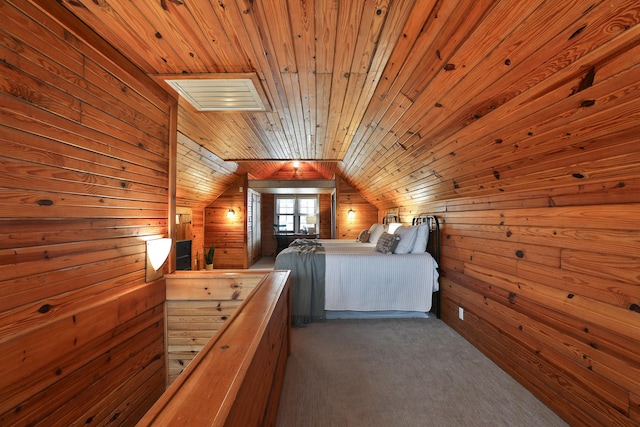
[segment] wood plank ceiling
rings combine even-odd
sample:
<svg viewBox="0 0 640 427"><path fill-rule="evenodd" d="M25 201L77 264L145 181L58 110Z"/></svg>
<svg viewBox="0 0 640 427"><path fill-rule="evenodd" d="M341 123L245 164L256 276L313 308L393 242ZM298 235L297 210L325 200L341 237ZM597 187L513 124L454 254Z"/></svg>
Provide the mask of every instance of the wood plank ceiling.
<svg viewBox="0 0 640 427"><path fill-rule="evenodd" d="M178 168L178 192L188 193L196 182L247 170L257 179L266 179L290 159L309 160L327 178L338 172L379 208L426 203L435 200L469 196L476 197L504 192L575 183L576 176L586 173L581 165L598 161L606 149L628 154L637 132L640 43L640 4L636 1L577 0L547 1L407 0L146 0L61 0L66 7L148 74L257 73L270 104L270 112L195 112L187 103L180 101L178 128L183 137ZM628 160L611 158L596 168L602 178ZM605 136L615 135L615 143L597 139ZM239 163L239 168L225 164L219 159ZM628 85L620 89L621 73ZM617 82L617 88L608 87L609 80Z"/></svg>

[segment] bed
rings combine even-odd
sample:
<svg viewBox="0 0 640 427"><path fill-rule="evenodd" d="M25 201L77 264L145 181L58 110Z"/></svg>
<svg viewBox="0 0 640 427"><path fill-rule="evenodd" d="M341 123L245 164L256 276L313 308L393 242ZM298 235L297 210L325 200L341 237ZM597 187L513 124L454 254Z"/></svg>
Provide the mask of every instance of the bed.
<svg viewBox="0 0 640 427"><path fill-rule="evenodd" d="M358 241L344 240L298 239L276 256L275 270L291 270L292 324L299 325L331 318L348 316L387 317L413 317L430 312L440 317L438 269L440 251L440 232L438 218L432 215L421 215L414 218L411 226L400 226L394 231L388 228L395 222L386 217L382 224L375 224L361 233ZM396 244L391 253L386 253L380 248L382 235L388 240L394 240ZM363 239L365 231L371 232L370 239Z"/></svg>

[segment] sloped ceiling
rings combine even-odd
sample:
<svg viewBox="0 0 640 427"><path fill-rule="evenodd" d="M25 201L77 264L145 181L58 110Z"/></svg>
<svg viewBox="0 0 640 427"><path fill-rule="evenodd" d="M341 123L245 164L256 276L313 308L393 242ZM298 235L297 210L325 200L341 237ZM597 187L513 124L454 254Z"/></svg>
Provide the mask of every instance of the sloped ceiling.
<svg viewBox="0 0 640 427"><path fill-rule="evenodd" d="M575 184L576 179L604 179L617 169L632 167L628 157L636 152L639 104L637 87L640 80L640 4L634 1L331 0L235 0L223 1L151 0L60 0L62 4L150 76L213 73L256 73L271 107L267 112L197 112L181 99L178 126L183 146L178 167L178 192L184 200L215 196L233 174L249 172L257 179L266 179L292 159L308 160L323 175L341 174L378 208L424 204L430 201ZM55 2L40 1L41 7L61 7Z"/></svg>

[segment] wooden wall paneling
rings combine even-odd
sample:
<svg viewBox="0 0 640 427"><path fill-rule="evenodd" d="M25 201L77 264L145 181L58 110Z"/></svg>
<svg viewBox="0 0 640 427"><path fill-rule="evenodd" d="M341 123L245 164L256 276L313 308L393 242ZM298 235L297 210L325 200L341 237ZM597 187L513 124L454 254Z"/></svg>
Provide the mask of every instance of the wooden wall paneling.
<svg viewBox="0 0 640 427"><path fill-rule="evenodd" d="M46 304L40 308L39 314L48 319L35 324L32 319L24 319L4 328L3 335L5 350L1 357L4 362L20 366L20 370L15 370L4 375L5 388L9 387L13 382L22 381L28 376L64 355L66 350L88 342L93 336L107 334L120 324L135 318L139 306L147 305L152 307L163 302L163 297L159 296L158 289L162 287L158 282L150 286L138 284L130 289L119 290L121 294L110 295L104 292L102 298L89 297L70 305L68 312L63 306L58 313L56 307ZM52 330L55 330L57 339L53 341L45 339L50 335ZM42 315L50 312L48 316Z"/></svg>
<svg viewBox="0 0 640 427"><path fill-rule="evenodd" d="M4 368L0 388L0 423L33 423L52 416L68 424L131 418L149 405L148 397L134 394L132 390L141 390L156 398L164 384L163 324L164 281L144 282L145 240L168 235L170 97L136 68L57 3L3 2L0 7L5 18L0 34L4 71L0 80L0 123L2 139L0 187L4 202L0 203L0 296L0 347Z"/></svg>
<svg viewBox="0 0 640 427"><path fill-rule="evenodd" d="M217 156L181 133L178 133L177 188L176 198L178 206L188 206L196 208L202 208L210 203L216 196L224 191L237 177L235 173L238 166L234 163L225 162Z"/></svg>
<svg viewBox="0 0 640 427"><path fill-rule="evenodd" d="M80 402L72 412L66 407L67 402L72 401L92 387L100 386L105 394L111 394L111 400L123 402L131 396L119 394L118 387L140 387L139 383L110 378L122 371L126 371L126 376L135 374L138 370L143 371L149 363L159 363L159 369L164 363L162 346L146 347L136 355L136 346L133 342L148 342L146 336L162 344L163 337L162 318L162 305L150 309L118 327L89 340L80 340L74 351L61 357L62 352L50 347L51 355L45 365L40 367L29 376L23 378L20 382L3 389L3 414L0 419L4 420L11 424L24 417L35 420L47 417L50 412L58 410L73 418L87 420L77 413L81 408ZM98 402L94 401L95 411L103 410L110 407L110 403L101 402L101 394L96 394ZM153 376L164 384L164 374L161 369ZM87 375L82 369L90 369L93 375ZM21 411L5 410L14 407L20 407ZM122 411L126 413L135 409L133 406ZM85 367L86 360L90 360L89 367ZM36 338L35 332L29 336ZM78 353L86 356L78 358ZM33 382L34 376L40 379ZM149 375L156 371L150 370Z"/></svg>
<svg viewBox="0 0 640 427"><path fill-rule="evenodd" d="M526 316L513 312L508 305L494 304L492 300L485 297L483 303L480 296L473 296L478 302L491 310L492 314L491 322L504 333L513 334L512 340L517 341L522 345L535 350L536 357L544 361L560 372L571 372L572 382L567 391L581 395L581 400L591 400L591 406L600 406L600 401L605 402L616 411L626 414L628 396L625 390L610 383L605 377L601 376L603 372L594 373L591 359L597 359L597 351L592 351L586 343L580 343L557 334L553 328L548 328L540 322L530 321ZM470 311L475 311L475 303L465 308L465 312ZM606 413L611 409L603 406L598 410ZM467 298L472 294L468 294L465 301L474 301ZM586 349L586 354L580 351ZM578 368L575 364L582 365ZM571 348L572 344L576 346ZM591 389L591 392L585 391Z"/></svg>
<svg viewBox="0 0 640 427"><path fill-rule="evenodd" d="M476 283L468 282L478 290L485 294L484 299L487 306L492 300L506 306L522 305L518 313L509 313L510 317L518 318L518 329L529 335L536 335L541 331L542 335L538 335L536 346L552 348L554 352L562 353L567 360L558 358L554 363L559 364L567 362L580 364L591 372L606 373L605 378L615 378L617 384L623 384L635 391L638 385L626 379L639 368L627 362L626 358L619 358L628 351L626 344L609 344L607 349L593 346L593 341L589 342L585 338L584 333L575 337L571 332L567 333L566 326L562 326L553 324L558 315L550 315L549 319L539 322L542 318L540 312L544 310L539 306L546 302L546 296L538 296L526 291L516 291L513 286L504 285L506 280L515 281L505 274L496 279L476 276ZM598 393L607 393L607 387L600 384L595 379L585 382L591 384L598 389ZM576 315L574 311L565 316L563 320L566 324L576 325ZM580 371L575 374L576 378L585 377L585 373ZM615 351L616 356L611 356L607 353L612 351L616 346L620 347ZM483 290L487 283L491 283L492 287L489 291ZM623 390L618 393L625 396L621 399L626 401L626 392ZM529 316L536 321L518 317L522 315ZM544 323L552 323L553 327L547 327ZM596 302L590 301L591 306L597 306ZM615 372L626 372L622 376ZM537 288L545 287L537 284ZM519 290L525 286L521 284ZM609 389L616 389L612 385ZM554 310L551 306L548 311ZM527 285L534 283L530 281Z"/></svg>
<svg viewBox="0 0 640 427"><path fill-rule="evenodd" d="M375 206L366 201L355 188L350 185L342 178L336 178L336 195L337 199L336 226L336 238L341 239L356 239L361 231L369 228L372 224L380 222L378 210ZM355 210L355 214L353 219L348 218L348 211L351 209Z"/></svg>
<svg viewBox="0 0 640 427"><path fill-rule="evenodd" d="M248 268L247 239L246 223L248 176L244 175L236 180L226 191L205 209L204 241L207 249L212 241L215 245L214 268ZM234 209L236 218L230 219L226 216L229 209Z"/></svg>
<svg viewBox="0 0 640 427"><path fill-rule="evenodd" d="M631 248L636 245L640 231L636 223L637 198L627 194L624 204L610 203L620 200L615 187L594 186L590 191L601 197L573 198L568 196L585 190L577 186L546 190L547 197L542 199L540 190L480 199L462 199L450 202L451 211L439 212L443 220L443 256L441 262L441 286L444 304L443 319L478 347L568 421L584 425L635 425L632 397L640 387L638 376L640 362L634 349L640 344L637 314L634 310L640 300L637 260ZM549 206L554 191L564 195L565 206ZM430 211L427 205L400 208L401 212ZM458 319L458 307L464 307L464 320ZM622 169L619 183L625 183L627 175ZM585 201L591 204L569 204L573 201Z"/></svg>
<svg viewBox="0 0 640 427"><path fill-rule="evenodd" d="M117 0L112 4L36 1L1 1L0 76L0 293L0 349L8 342L20 343L93 304L93 290L108 299L141 285L158 292L156 284L143 285L144 240L172 233L173 176L178 204L194 209L194 231L202 248L209 223L203 210L248 170L262 180L275 172L295 153L307 153L321 175L339 173L363 202L355 211L399 209L403 221L417 213L438 212L443 218L443 318L574 425L638 423L637 274L639 162L637 146L639 15L637 1L603 2L472 2L361 1L345 5L323 0L303 3L154 4L149 7ZM186 71L207 72L216 69L232 72L257 72L273 110L266 113L195 113L181 101L178 110L178 161L173 175L167 159L172 128L170 110L173 99L148 76ZM36 394L44 396L77 375L87 384L90 373L82 367L121 342L102 333L58 376L37 367L38 382L2 384L14 406ZM150 401L144 396L124 397L148 372L137 371L123 387L103 391L95 414L117 416L117 422L133 424ZM131 302L141 312L121 326L125 330L147 314L142 306ZM240 246L243 236L232 231L223 240ZM86 406L68 414L82 419L94 411ZM156 390L159 384L154 375L140 390ZM466 321L457 320L457 307L468 305ZM27 417L42 417L37 402ZM628 394L628 409L623 408L620 390ZM338 213L338 230L350 232ZM371 224L352 225L354 234Z"/></svg>
<svg viewBox="0 0 640 427"><path fill-rule="evenodd" d="M31 395L29 389L7 390L7 393L16 392L16 394L6 395L7 405L21 402L21 411L11 411L3 414L0 420L4 423L15 425L22 423L34 422L48 416L51 409L51 400L62 402L73 400L76 395L84 394L92 387L102 387L101 393L110 393L115 405L123 404L122 394L113 388L113 384L121 384L125 387L132 386L139 387L140 383L135 381L130 384L122 379L113 377L133 374L138 366L159 364L158 370L162 371L163 359L157 356L163 354L162 307L155 307L127 324L125 329L119 328L118 344L111 351L107 351L112 344L99 337L101 344L95 348L91 345L81 347L80 349L91 352L95 358L89 366L101 381L95 382L94 376L87 376L74 369L85 363L82 355L77 354L69 360L59 362L60 369L57 373L51 370L48 366L38 371L36 375L52 386ZM145 384L151 385L156 389L155 398L164 388L164 375L159 379L147 380ZM95 411L113 408L111 404L106 405L97 404ZM135 406L125 404L119 411L122 415L127 414L126 406ZM141 372L153 373L154 369L145 369ZM100 392L92 397L100 400ZM30 387L38 390L32 381ZM135 395L133 393L126 398L133 399ZM90 400L91 392L84 400ZM97 419L109 419L110 418L93 417ZM63 377L59 379L61 370ZM66 411L72 415L74 411Z"/></svg>
<svg viewBox="0 0 640 427"><path fill-rule="evenodd" d="M265 179L272 180L318 180L333 179L317 171L314 163L301 161L297 170L294 167L294 162L287 162L282 165L282 167Z"/></svg>
<svg viewBox="0 0 640 427"><path fill-rule="evenodd" d="M275 194L263 193L261 199L261 212L262 252L263 256L275 257L276 253L277 245L274 234L274 228L275 198Z"/></svg>
<svg viewBox="0 0 640 427"><path fill-rule="evenodd" d="M545 402L568 422L572 425L595 425L595 421L585 413L564 407L560 403L563 399L562 395L547 385L546 377L554 374L550 373L531 374L532 370L526 358L520 359L518 350L507 340L502 340L500 335L495 333L495 327L476 316L473 312L465 313L465 322L457 321L457 304L453 304L447 297L443 302L443 319L447 324L461 323L456 329L467 338L470 342L480 349L498 365ZM460 332L466 329L467 334Z"/></svg>
<svg viewBox="0 0 640 427"><path fill-rule="evenodd" d="M172 238L172 245L169 256L165 262L165 271L172 272L176 270L176 238L177 234L175 221L176 215L177 187L177 135L178 129L177 125L178 115L178 105L176 101L170 103L169 116L169 131L167 157L169 162L168 167L167 200L168 232L168 237Z"/></svg>
<svg viewBox="0 0 640 427"><path fill-rule="evenodd" d="M589 369L583 366L572 367L566 359L562 359L545 350L545 342L551 342L551 337L547 337L543 342L533 342L533 347L520 342L523 338L519 336L518 338L511 337L508 352L517 357L514 362L521 367L526 367L530 375L542 377L547 386L573 402L580 402L577 407L592 418L588 424L607 424L613 422L624 426L625 418L620 412L626 413L628 406L624 406L627 402L627 395L623 390L617 389L618 398L617 404L612 407L612 403L607 401L606 391L617 390L598 377L591 375ZM467 312L471 314L488 310L475 307L499 308L504 306L500 304L494 304L489 300L479 295L474 296L460 288L465 304L465 320ZM503 324L493 309L490 321L501 334L506 334L508 330L515 331L527 331L526 324L511 323ZM582 372L588 372L592 382L584 382ZM510 332L514 334L522 335L518 332ZM549 404L554 408L557 404L554 404Z"/></svg>
<svg viewBox="0 0 640 427"><path fill-rule="evenodd" d="M615 334L593 321L582 319L579 314L560 311L552 304L548 304L549 299L545 296L533 298L531 293L515 291L513 286L509 287L504 281L502 287L495 283L488 284L486 280L476 279L458 272L449 271L444 283L447 290L459 284L482 295L485 299L489 299L511 307L523 314L544 324L553 324L553 328L567 340L575 342L566 348L573 360L575 355L580 358L580 362L588 365L589 369L608 372L608 377L614 376L617 383L634 390L639 386L630 373L638 369L638 363L630 348L628 338ZM614 365L618 368L625 367L616 373L611 370ZM465 307L466 300L455 301ZM532 280L527 284L537 283ZM581 346L582 350L575 351ZM544 284L537 286L543 288Z"/></svg>
<svg viewBox="0 0 640 427"><path fill-rule="evenodd" d="M319 238L324 239L330 239L332 235L332 230L334 225L332 219L332 215L331 194L320 194L319 197L320 200L319 205L319 223L318 228L319 234Z"/></svg>
<svg viewBox="0 0 640 427"><path fill-rule="evenodd" d="M630 415L631 419L635 421L640 423L640 396L636 394L632 393L630 396Z"/></svg>
<svg viewBox="0 0 640 427"><path fill-rule="evenodd" d="M192 240L194 234L193 231L193 212L191 208L176 206L176 240Z"/></svg>
<svg viewBox="0 0 640 427"><path fill-rule="evenodd" d="M197 270L204 269L205 265L203 249L205 245L204 235L205 237L204 228L204 214L205 208L194 209L192 214L193 228L192 251L192 269Z"/></svg>
<svg viewBox="0 0 640 427"><path fill-rule="evenodd" d="M55 385L44 399L43 404L53 406L51 401L58 401L57 405L71 398L77 399L77 406L74 410L81 413L80 417L75 413L67 410L60 406L43 420L38 421L53 420L61 424L73 424L77 418L103 420L113 419L114 415L128 412L125 407L120 407L122 396L128 396L129 403L141 397L139 393L149 392L157 398L164 390L163 359L159 356L163 353L164 339L161 333L161 324L155 332L151 337L153 341L141 334L127 341L115 348L108 354L103 355L99 360L106 365L110 365L111 372L104 372L107 368L92 362L91 368L96 374L90 384L84 384L82 378L75 378L71 376ZM145 387L139 391L140 384L156 384L155 390ZM126 381L131 374L135 377L132 381ZM37 421L27 419L19 422L33 422ZM85 389L79 389L78 385L85 385ZM21 409L18 414L25 415ZM113 389L115 383L120 386ZM157 387L158 383L162 384L161 388Z"/></svg>
<svg viewBox="0 0 640 427"><path fill-rule="evenodd" d="M110 79L102 83L100 87L107 85L118 88L118 81L137 89L128 94L120 95L125 97L141 95L144 99L157 107L162 111L171 97L158 86L150 84L150 79L138 66L124 58L119 50L107 43L104 39L88 29L88 26L66 11L61 4L52 4L46 1L35 0L21 3L19 8L24 14L17 13L10 7L3 7L4 16L16 17L17 26L10 32L18 33L27 28L32 36L29 41L30 45L35 47L38 52L47 52L53 45L58 50L66 50L67 42L73 44L74 51L69 50L65 58L57 56L54 61L72 69L80 69L84 67L85 61L94 61L110 73L118 76L118 79ZM46 28L39 24L53 18L62 25ZM51 38L49 34L55 34L57 38ZM76 65L69 67L73 61Z"/></svg>
<svg viewBox="0 0 640 427"><path fill-rule="evenodd" d="M273 111L262 114L195 113L182 107L180 119L187 135L220 157L235 160L286 160L298 153L326 153L325 159L344 160L340 172L382 210L406 203L426 203L433 200L524 189L530 175L498 162L512 156L496 154L489 163L478 155L521 148L515 155L528 157L519 142L528 141L528 131L545 140L555 128L557 135L589 133L571 129L535 113L543 109L551 116L570 120L560 105L577 100L586 114L616 100L592 96L595 87L612 79L611 71L628 69L637 62L638 16L634 1L595 5L586 1L510 5L500 2L481 3L465 0L452 2L374 1L363 0L344 6L320 0L306 3L185 5L179 4L143 6L118 0L115 7L82 8L69 1L50 8L68 8L97 30L91 41L103 46L107 40L131 58L148 74L193 72L208 73L211 60L227 71L256 72L265 88ZM541 161L533 161L541 172L550 169ZM344 32L346 43L337 43L339 30ZM536 126L548 122L548 128L540 133ZM397 186L405 191L393 193L385 189ZM553 154L554 145L549 145L543 154ZM506 181L494 182L495 171ZM501 138L501 147L490 146ZM509 174L522 179L508 181ZM583 108L581 102L596 103ZM165 25L165 34L156 28Z"/></svg>

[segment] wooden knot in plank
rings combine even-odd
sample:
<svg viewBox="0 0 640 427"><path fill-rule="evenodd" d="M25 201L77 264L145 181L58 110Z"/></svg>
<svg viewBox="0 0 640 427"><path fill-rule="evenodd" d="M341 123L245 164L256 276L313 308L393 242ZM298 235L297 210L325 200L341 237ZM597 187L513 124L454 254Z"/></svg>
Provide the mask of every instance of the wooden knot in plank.
<svg viewBox="0 0 640 427"><path fill-rule="evenodd" d="M586 24L584 25L578 29L570 36L568 40L570 40L579 35L585 29L587 25Z"/></svg>

